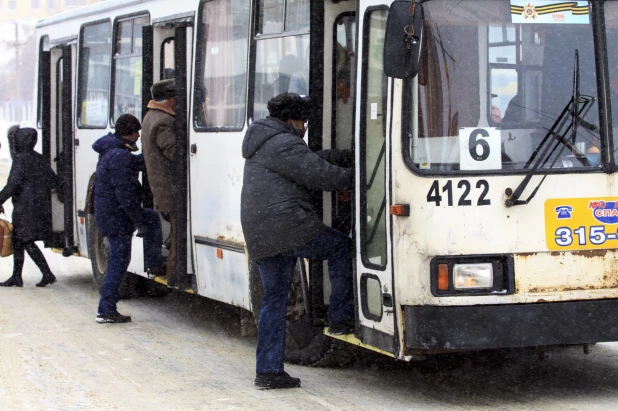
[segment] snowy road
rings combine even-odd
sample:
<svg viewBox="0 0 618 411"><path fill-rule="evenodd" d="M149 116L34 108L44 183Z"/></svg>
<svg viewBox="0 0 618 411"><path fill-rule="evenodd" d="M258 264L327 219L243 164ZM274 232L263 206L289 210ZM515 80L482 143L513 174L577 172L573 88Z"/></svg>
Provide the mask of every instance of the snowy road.
<svg viewBox="0 0 618 411"><path fill-rule="evenodd" d="M76 257L66 258L45 249L46 256L59 282L44 289L33 287L41 275L27 256L24 272L25 288L0 288L0 410L335 410L560 410L618 410L618 343L596 345L589 356L582 355L581 347L555 350L551 360L541 363L531 349L508 352L456 355L428 360L424 363L396 363L392 359L363 351L363 356L348 368L315 368L287 365L287 372L302 379L301 389L262 391L253 388L255 339L240 336L238 309L184 293L173 292L161 299L122 300L118 310L133 317L133 323L115 325L95 323L98 294L94 289L89 260ZM8 279L12 266L12 258L0 258L0 280ZM0 175L0 187L4 185L5 176ZM11 208L8 202L5 207L10 214Z"/></svg>
<svg viewBox="0 0 618 411"><path fill-rule="evenodd" d="M33 287L40 274L27 258L24 289L0 289L0 410L7 410L270 410L391 410L426 409L550 410L616 409L618 405L618 344L594 345L592 354L584 356L579 348L557 350L549 362L539 363L534 352L525 350L491 355L460 355L421 364L395 363L388 358L368 354L364 359L347 368L324 369L287 365L288 372L302 379L302 389L261 391L253 388L255 339L240 337L238 311L203 298L175 292L161 299L140 299L121 301L120 311L133 316L134 323L118 325L98 324L94 321L98 296L93 288L88 261L80 258L65 259L57 254L46 252L59 283L44 289ZM0 259L1 278L7 277L12 264L11 259Z"/></svg>

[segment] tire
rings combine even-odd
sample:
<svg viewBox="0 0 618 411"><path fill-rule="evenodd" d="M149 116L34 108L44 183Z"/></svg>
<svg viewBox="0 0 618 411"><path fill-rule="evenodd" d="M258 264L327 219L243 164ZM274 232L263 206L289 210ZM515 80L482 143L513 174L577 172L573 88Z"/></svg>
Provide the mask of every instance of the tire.
<svg viewBox="0 0 618 411"><path fill-rule="evenodd" d="M304 312L303 295L300 280L300 271L297 264L295 270L288 300L286 318L286 337L285 360L290 363L314 366L322 366L345 365L347 356L342 356L334 350L335 340L326 336L323 332L323 326L316 326L311 323L309 314ZM259 323L259 317L263 295L263 287L259 271L255 263L250 259L249 263L251 307L256 323Z"/></svg>
<svg viewBox="0 0 618 411"><path fill-rule="evenodd" d="M107 270L109 259L109 252L107 239L101 236L96 226L93 214L86 214L86 225L88 240L88 250L92 265L93 277L94 282L100 294L102 288ZM122 281L120 289L120 298L125 299L138 296L137 290L140 277L131 273L127 273Z"/></svg>

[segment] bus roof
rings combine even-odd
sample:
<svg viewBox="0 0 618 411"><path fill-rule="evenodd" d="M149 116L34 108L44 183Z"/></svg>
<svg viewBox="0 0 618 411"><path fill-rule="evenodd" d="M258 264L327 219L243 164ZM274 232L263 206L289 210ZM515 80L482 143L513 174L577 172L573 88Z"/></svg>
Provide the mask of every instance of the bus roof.
<svg viewBox="0 0 618 411"><path fill-rule="evenodd" d="M109 11L151 2L156 0L108 0L103 2L97 3L65 11L50 17L43 19L38 22L36 27L39 28L71 20L85 17L102 13Z"/></svg>

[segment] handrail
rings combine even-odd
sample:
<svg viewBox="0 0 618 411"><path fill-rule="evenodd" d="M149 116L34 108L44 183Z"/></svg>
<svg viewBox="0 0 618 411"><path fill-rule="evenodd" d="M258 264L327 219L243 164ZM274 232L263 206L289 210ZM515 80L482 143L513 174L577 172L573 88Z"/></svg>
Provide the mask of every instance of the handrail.
<svg viewBox="0 0 618 411"><path fill-rule="evenodd" d="M381 163L383 155L384 157L386 145L386 139L383 143L382 147L375 165L370 179L369 182L366 187L366 190L369 190L372 186L377 175L378 169L378 167Z"/></svg>
<svg viewBox="0 0 618 411"><path fill-rule="evenodd" d="M376 222L373 227L371 233L369 237L366 241L366 244L372 243L374 238L377 231L378 226L383 213L384 213L386 205L386 195L385 195L376 218Z"/></svg>

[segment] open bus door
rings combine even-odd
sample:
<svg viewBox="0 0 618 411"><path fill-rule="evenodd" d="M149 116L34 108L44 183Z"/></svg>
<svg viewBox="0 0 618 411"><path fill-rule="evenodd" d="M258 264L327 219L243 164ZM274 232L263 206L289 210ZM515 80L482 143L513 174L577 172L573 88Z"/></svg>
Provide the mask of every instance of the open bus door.
<svg viewBox="0 0 618 411"><path fill-rule="evenodd" d="M191 77L193 26L194 15L189 15L168 20L153 21L151 26L144 26L143 31L144 46L143 55L143 76L142 80L143 98L143 116L147 111L147 106L151 98L150 87L156 82L166 79L175 78L177 87L176 122L176 165L175 180L180 188L179 192L186 194L177 197L175 206L177 219L176 242L176 276L173 284L168 285L183 288L192 288L194 283L192 273L192 258L188 232L188 126L189 94L188 81ZM150 190L146 189L147 196L144 200L144 207L153 207L153 202ZM163 223L163 230L164 239L169 237L169 224ZM144 187L148 188L147 174L145 172Z"/></svg>
<svg viewBox="0 0 618 411"><path fill-rule="evenodd" d="M48 52L46 46L41 46L40 74L42 78L41 98L43 155L50 160L51 166L62 181L62 185L52 194L52 210L53 236L44 243L46 247L62 248L64 256L72 256L76 250L75 241L74 185L73 174L74 166L73 115L72 93L73 87L73 72L75 49L75 44L68 43L53 47Z"/></svg>
<svg viewBox="0 0 618 411"><path fill-rule="evenodd" d="M390 156L390 82L384 73L383 54L384 40L388 9L384 7L370 7L364 6L359 15L359 50L361 63L359 72L360 90L357 101L356 149L359 156L357 163L355 212L356 230L356 282L361 340L366 343L390 353L396 352L394 320L393 264L391 256L390 213L390 200L389 196L390 174L389 170Z"/></svg>

